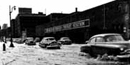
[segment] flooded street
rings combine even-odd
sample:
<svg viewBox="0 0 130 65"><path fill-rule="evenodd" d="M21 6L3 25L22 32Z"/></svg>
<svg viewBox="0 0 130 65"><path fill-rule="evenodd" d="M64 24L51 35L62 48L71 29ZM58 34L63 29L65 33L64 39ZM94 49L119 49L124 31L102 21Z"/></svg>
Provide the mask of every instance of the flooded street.
<svg viewBox="0 0 130 65"><path fill-rule="evenodd" d="M62 45L61 49L47 49L39 47L38 44L34 46L30 46L23 44L19 44L15 43L14 46L15 44L15 48L6 48L8 49L1 54L2 55L1 59L2 65L96 65L94 64L99 65L97 64L102 65L119 65L118 62L111 62L99 61L96 59L90 58L86 55L80 52L80 47L84 45L85 44L78 44L66 45ZM8 45L9 44L5 45L8 46Z"/></svg>

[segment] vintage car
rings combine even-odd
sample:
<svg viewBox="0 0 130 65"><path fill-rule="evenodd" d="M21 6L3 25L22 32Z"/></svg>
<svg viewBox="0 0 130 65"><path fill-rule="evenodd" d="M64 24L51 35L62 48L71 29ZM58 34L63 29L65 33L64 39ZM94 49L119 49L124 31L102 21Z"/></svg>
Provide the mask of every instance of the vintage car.
<svg viewBox="0 0 130 65"><path fill-rule="evenodd" d="M129 50L130 46L130 42L129 41L125 41L121 35L116 33L106 33L104 34L98 34L93 36L89 39L88 43L80 48L80 51L83 52L87 53L94 57L97 57L99 55L104 55L105 54L112 55L118 58L127 58L125 57L130 58L130 54L129 56L130 52L130 48Z"/></svg>
<svg viewBox="0 0 130 65"><path fill-rule="evenodd" d="M27 37L25 41L25 44L28 45L36 45L36 43L34 41L33 37Z"/></svg>
<svg viewBox="0 0 130 65"><path fill-rule="evenodd" d="M13 38L13 42L20 44L23 44L25 42L20 38Z"/></svg>
<svg viewBox="0 0 130 65"><path fill-rule="evenodd" d="M40 38L38 37L37 36L34 40L35 43L40 42Z"/></svg>
<svg viewBox="0 0 130 65"><path fill-rule="evenodd" d="M60 43L64 45L68 45L72 44L72 42L69 37L61 37L58 41L58 43Z"/></svg>
<svg viewBox="0 0 130 65"><path fill-rule="evenodd" d="M57 43L56 39L53 37L45 37L40 41L39 46L43 48L49 48L47 49L52 48L56 48L60 49L61 45L62 44Z"/></svg>

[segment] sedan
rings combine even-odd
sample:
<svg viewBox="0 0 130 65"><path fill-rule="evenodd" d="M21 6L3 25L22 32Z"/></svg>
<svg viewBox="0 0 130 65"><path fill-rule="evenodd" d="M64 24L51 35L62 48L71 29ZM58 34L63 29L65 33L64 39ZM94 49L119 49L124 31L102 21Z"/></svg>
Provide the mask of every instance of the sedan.
<svg viewBox="0 0 130 65"><path fill-rule="evenodd" d="M80 50L81 48L81 52L84 52L89 54L94 57L96 56L96 57L100 55L101 56L105 55L103 54L111 55L117 58L127 58L125 57L130 58L130 42L129 41L125 41L121 35L116 33L106 33L104 34L98 34L91 37L86 45L81 47Z"/></svg>
<svg viewBox="0 0 130 65"><path fill-rule="evenodd" d="M40 41L39 46L43 48L59 48L60 49L61 44L57 43L56 39L53 37L45 37Z"/></svg>
<svg viewBox="0 0 130 65"><path fill-rule="evenodd" d="M20 38L16 38L12 40L14 41L13 42L20 44L23 44L25 42Z"/></svg>
<svg viewBox="0 0 130 65"><path fill-rule="evenodd" d="M61 37L59 41L58 39L58 42L64 45L68 45L72 44L72 42L69 37Z"/></svg>
<svg viewBox="0 0 130 65"><path fill-rule="evenodd" d="M30 45L36 45L36 43L35 43L33 38L32 37L28 37L27 39L26 37L25 44Z"/></svg>

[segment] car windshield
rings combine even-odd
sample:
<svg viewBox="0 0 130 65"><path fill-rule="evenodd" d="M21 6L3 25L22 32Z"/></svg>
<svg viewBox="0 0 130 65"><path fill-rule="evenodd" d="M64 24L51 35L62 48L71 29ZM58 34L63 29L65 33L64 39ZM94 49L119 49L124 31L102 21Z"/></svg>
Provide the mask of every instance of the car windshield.
<svg viewBox="0 0 130 65"><path fill-rule="evenodd" d="M56 40L53 38L49 38L46 40Z"/></svg>
<svg viewBox="0 0 130 65"><path fill-rule="evenodd" d="M33 38L25 38L28 40L33 40Z"/></svg>
<svg viewBox="0 0 130 65"><path fill-rule="evenodd" d="M65 37L61 39L65 40L69 40L69 38L67 37Z"/></svg>
<svg viewBox="0 0 130 65"><path fill-rule="evenodd" d="M108 41L106 42L111 42L120 41L124 41L123 37L120 35L109 35L111 36L107 36L106 40Z"/></svg>

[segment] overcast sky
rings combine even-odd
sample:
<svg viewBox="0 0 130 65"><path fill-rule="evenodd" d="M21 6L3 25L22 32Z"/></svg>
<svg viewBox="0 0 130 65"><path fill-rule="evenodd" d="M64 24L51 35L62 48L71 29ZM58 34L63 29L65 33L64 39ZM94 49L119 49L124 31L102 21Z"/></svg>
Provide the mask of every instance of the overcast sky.
<svg viewBox="0 0 130 65"><path fill-rule="evenodd" d="M9 24L7 25L10 26L9 17L9 4L11 7L16 6L16 11L15 9L12 13L12 18L14 19L18 13L18 8L21 7L32 8L32 12L35 13L41 12L45 13L45 10L47 15L54 12L57 13L62 13L60 12L65 13L69 13L74 12L76 7L78 8L78 11L82 11L98 6L103 4L106 3L113 1L115 0L0 0L0 24L1 26L5 23Z"/></svg>

